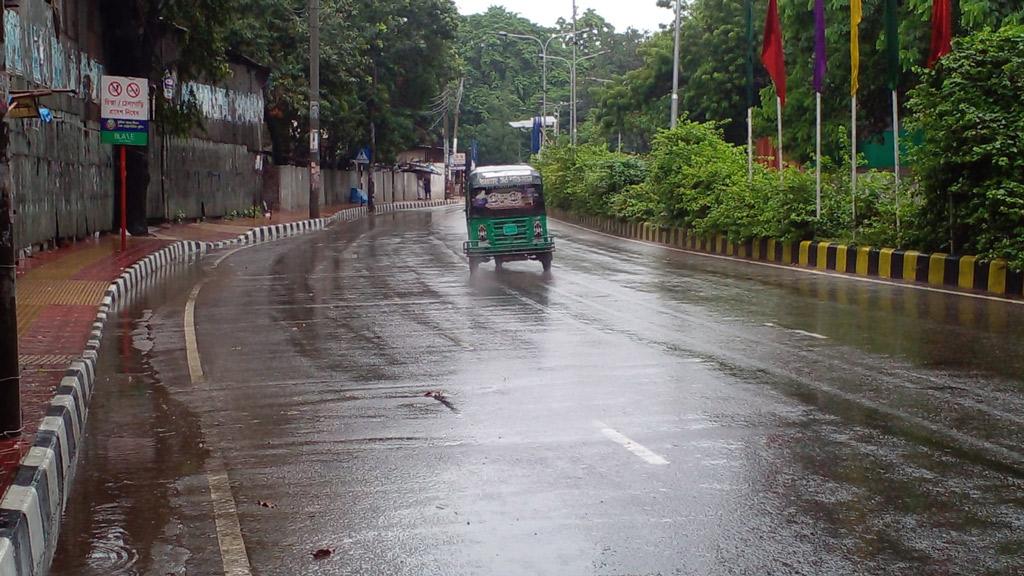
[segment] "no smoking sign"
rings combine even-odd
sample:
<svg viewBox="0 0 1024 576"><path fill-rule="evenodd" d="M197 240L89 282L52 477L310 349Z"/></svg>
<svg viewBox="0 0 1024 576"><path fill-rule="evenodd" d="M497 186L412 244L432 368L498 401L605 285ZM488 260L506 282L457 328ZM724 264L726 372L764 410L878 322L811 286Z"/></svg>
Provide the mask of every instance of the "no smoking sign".
<svg viewBox="0 0 1024 576"><path fill-rule="evenodd" d="M103 76L101 84L101 133L102 142L112 144L143 146L148 144L148 136L150 115L149 86L147 79L112 76Z"/></svg>

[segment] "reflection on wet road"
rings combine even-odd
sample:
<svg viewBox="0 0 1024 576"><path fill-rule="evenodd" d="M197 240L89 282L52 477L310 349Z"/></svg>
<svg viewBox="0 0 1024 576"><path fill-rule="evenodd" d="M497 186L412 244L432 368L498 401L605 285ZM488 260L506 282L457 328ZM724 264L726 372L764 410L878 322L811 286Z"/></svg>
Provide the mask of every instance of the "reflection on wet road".
<svg viewBox="0 0 1024 576"><path fill-rule="evenodd" d="M486 267L471 281L459 248L465 233L460 209L386 215L314 235L246 249L225 259L218 269L183 273L128 311L106 335L97 398L53 574L225 574L218 519L211 501L211 474L223 463L252 574L598 574L1017 574L1024 570L1024 352L1019 347L1024 306L733 263L618 241L560 224L555 270L545 276L537 263L511 264L500 275ZM195 306L196 334L205 379L194 385L189 377L183 318L187 295L200 278L206 279Z"/></svg>

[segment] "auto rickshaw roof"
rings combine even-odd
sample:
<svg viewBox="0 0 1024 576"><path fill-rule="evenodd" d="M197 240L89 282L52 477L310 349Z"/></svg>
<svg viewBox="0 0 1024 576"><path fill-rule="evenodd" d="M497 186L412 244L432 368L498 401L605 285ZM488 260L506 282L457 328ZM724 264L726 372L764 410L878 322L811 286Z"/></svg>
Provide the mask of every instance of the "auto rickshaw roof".
<svg viewBox="0 0 1024 576"><path fill-rule="evenodd" d="M470 175L470 189L501 187L523 185L538 185L542 182L540 173L532 167L525 165L502 165L477 167Z"/></svg>

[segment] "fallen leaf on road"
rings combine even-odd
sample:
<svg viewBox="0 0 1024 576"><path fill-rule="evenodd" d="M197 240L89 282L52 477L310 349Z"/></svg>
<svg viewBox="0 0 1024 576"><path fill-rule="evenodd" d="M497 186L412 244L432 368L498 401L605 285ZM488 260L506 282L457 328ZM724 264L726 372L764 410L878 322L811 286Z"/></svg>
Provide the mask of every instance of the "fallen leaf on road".
<svg viewBox="0 0 1024 576"><path fill-rule="evenodd" d="M273 502L259 500L257 503L260 506L264 508L276 508L276 506Z"/></svg>
<svg viewBox="0 0 1024 576"><path fill-rule="evenodd" d="M333 549L322 548L322 549L317 550L312 553L314 560L322 560L330 557L334 553Z"/></svg>

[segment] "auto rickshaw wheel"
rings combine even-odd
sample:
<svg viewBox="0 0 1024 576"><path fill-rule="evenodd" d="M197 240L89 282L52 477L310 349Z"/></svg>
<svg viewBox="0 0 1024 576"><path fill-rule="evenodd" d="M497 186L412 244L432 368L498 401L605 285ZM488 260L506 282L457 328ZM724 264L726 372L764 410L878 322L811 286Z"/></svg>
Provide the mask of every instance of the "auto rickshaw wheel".
<svg viewBox="0 0 1024 576"><path fill-rule="evenodd" d="M553 255L549 253L545 254L541 254L538 258L542 265L544 271L550 271L551 267L552 267Z"/></svg>
<svg viewBox="0 0 1024 576"><path fill-rule="evenodd" d="M481 263L481 258L470 256L469 259L469 263L471 275L477 272Z"/></svg>
<svg viewBox="0 0 1024 576"><path fill-rule="evenodd" d="M504 260L496 257L495 260L495 265L496 271L500 272L501 271L503 270Z"/></svg>

